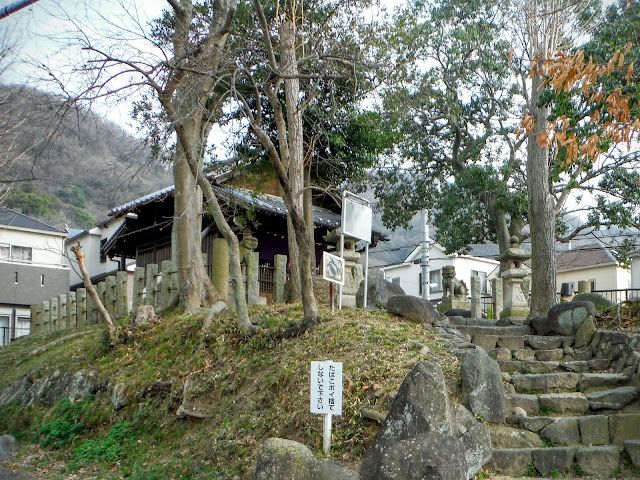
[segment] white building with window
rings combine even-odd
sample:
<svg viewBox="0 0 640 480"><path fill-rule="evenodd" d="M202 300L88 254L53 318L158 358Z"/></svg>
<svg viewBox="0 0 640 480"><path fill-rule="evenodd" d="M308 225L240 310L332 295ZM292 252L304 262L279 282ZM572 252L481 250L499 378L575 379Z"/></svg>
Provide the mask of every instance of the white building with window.
<svg viewBox="0 0 640 480"><path fill-rule="evenodd" d="M67 292L69 285L69 268L64 252L64 243L67 233L27 216L7 208L0 207L0 345L5 345L15 338L28 334L30 327L30 306Z"/></svg>
<svg viewBox="0 0 640 480"><path fill-rule="evenodd" d="M482 279L482 292L487 295L491 294L489 280L498 273L499 261L494 258L500 253L496 245L472 245L469 253L464 255L454 254L448 255L444 254L444 248L437 243L430 240L431 245L429 266L430 274L430 300L436 301L442 298L442 267L449 265L455 266L457 279L464 281L469 289L471 277L476 276ZM421 246L418 245L401 263L380 267L385 279L402 287L406 294L416 296L422 296L421 267Z"/></svg>

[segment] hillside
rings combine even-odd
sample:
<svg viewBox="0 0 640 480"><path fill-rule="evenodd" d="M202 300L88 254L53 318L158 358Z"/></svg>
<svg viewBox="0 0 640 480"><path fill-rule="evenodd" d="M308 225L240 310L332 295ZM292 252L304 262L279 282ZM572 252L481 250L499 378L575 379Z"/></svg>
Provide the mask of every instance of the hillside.
<svg viewBox="0 0 640 480"><path fill-rule="evenodd" d="M150 162L150 154L141 141L131 136L114 123L104 120L89 110L69 105L57 97L26 87L0 85L0 180L4 185L12 181L13 187L6 201L7 206L51 224L66 223L77 228L86 228L92 224L92 219L99 221L104 219L110 208L173 183L170 172L160 164Z"/></svg>
<svg viewBox="0 0 640 480"><path fill-rule="evenodd" d="M384 313L359 312L348 308L334 315L323 308L321 325L299 338L274 340L269 337L287 322L302 315L301 306L256 307L264 333L248 339L239 336L232 317L222 319L203 342L200 336L201 319L168 316L134 331L130 342L109 351L97 326L87 327L88 335L72 339L43 353L29 354L37 348L67 333L59 332L43 336L25 337L0 350L0 392L27 374L36 381L56 372L95 371L96 395L73 404L58 400L22 407L13 403L4 407L0 422L0 433L12 433L23 446L14 464L0 466L37 473L43 478L211 479L250 478L258 447L269 437L277 436L302 442L320 456L322 445L322 418L309 413L309 369L311 360L331 360L344 362L343 416L335 418L332 457L347 466L357 465L379 426L375 421L361 417L363 407L384 412L406 374L417 361L425 359L441 364L456 399L458 360L442 348L443 341L420 325L399 320ZM203 400L214 416L202 420L176 418L186 380L207 382ZM125 385L127 406L117 411L111 403L112 391L119 382ZM421 352L412 339L430 347L430 353Z"/></svg>

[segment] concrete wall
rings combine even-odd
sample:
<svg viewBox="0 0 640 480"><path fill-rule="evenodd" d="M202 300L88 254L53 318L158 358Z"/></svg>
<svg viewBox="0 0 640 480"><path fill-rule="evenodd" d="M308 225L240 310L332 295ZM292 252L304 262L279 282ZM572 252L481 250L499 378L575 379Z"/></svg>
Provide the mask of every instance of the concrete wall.
<svg viewBox="0 0 640 480"><path fill-rule="evenodd" d="M68 267L55 267L36 264L26 264L6 262L0 262L0 303L15 305L23 305L27 307L32 304L41 302L64 293L68 292L70 271Z"/></svg>

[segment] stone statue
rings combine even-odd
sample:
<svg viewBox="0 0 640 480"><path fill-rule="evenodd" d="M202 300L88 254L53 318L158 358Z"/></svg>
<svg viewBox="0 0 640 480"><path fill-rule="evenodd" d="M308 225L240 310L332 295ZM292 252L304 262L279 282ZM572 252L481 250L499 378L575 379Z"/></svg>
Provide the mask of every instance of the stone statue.
<svg viewBox="0 0 640 480"><path fill-rule="evenodd" d="M455 276L455 267L450 265L442 267L442 283L444 296L452 300L461 297L465 300L468 292L468 290L464 281L458 280Z"/></svg>

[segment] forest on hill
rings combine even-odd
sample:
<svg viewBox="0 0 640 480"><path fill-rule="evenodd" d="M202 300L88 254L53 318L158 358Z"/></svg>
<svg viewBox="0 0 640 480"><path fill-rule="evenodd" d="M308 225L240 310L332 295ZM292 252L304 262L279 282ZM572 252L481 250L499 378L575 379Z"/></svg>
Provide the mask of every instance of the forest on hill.
<svg viewBox="0 0 640 480"><path fill-rule="evenodd" d="M152 160L150 152L141 141L125 131L118 125L101 117L90 110L66 103L58 97L29 87L0 84L0 182L6 187L1 204L53 225L65 223L74 228L85 229L106 218L110 208L159 189L172 183L171 172L166 166Z"/></svg>

